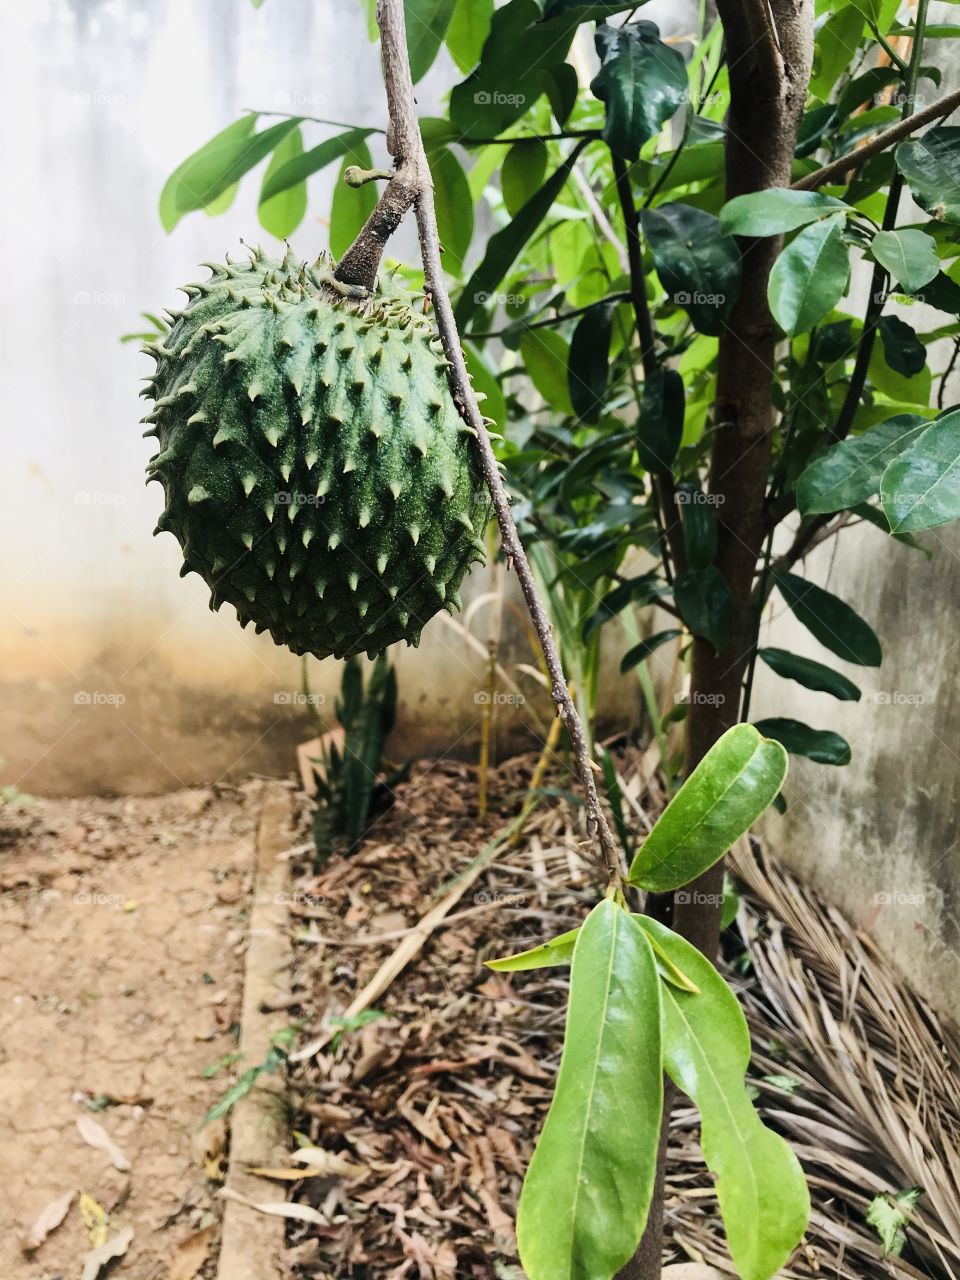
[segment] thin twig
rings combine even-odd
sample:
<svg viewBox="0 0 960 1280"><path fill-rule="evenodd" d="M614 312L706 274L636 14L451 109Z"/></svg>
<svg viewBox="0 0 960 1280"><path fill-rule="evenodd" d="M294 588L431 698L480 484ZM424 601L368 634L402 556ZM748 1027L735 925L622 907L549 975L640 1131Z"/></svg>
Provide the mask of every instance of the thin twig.
<svg viewBox="0 0 960 1280"><path fill-rule="evenodd" d="M924 126L949 114L960 106L960 90L956 90L924 110L908 116L889 128L877 134L852 152L847 154L791 184L792 190L814 190L836 180L841 180L848 174L859 169L871 158L895 145Z"/></svg>
<svg viewBox="0 0 960 1280"><path fill-rule="evenodd" d="M445 355L452 392L461 416L474 433L483 476L491 496L508 565L513 563L531 619L541 646L555 704L570 737L584 793L588 834L598 844L609 886L619 890L622 882L621 856L602 811L582 725L569 691L550 623L510 509L510 503L466 367L450 300L444 283L431 179L418 122L406 40L403 0L378 0L377 16L390 121L386 143L397 169L370 218L334 274L346 286L372 287L385 240L412 204L415 209L425 276L425 292L432 303Z"/></svg>

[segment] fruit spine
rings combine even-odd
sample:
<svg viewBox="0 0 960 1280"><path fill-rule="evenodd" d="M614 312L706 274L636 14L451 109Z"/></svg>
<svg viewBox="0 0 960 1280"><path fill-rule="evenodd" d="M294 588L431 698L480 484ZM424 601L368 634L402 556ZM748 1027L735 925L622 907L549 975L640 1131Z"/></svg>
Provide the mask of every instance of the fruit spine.
<svg viewBox="0 0 960 1280"><path fill-rule="evenodd" d="M454 612L461 604L458 588L471 563L484 561L482 535L490 510L477 459L452 397L441 345L426 317L415 311L410 296L388 287L368 292L336 283L325 257L308 267L288 255L280 262L256 250L245 263L211 264L210 280L186 286L187 306L170 314L171 331L145 348L157 362L143 394L156 402L145 434L157 437L160 450L148 465L148 479L162 482L167 502L155 532L172 531L184 551L182 575L197 571L211 589L211 609L230 602L244 627L249 621L298 654L374 655L398 639L417 645L423 625L442 607Z"/></svg>

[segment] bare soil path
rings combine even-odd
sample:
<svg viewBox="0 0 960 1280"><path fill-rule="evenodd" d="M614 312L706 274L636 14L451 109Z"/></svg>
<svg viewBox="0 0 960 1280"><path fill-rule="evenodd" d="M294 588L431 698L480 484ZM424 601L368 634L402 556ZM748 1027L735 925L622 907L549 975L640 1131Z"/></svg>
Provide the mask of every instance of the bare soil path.
<svg viewBox="0 0 960 1280"><path fill-rule="evenodd" d="M166 1280L184 1242L192 1239L196 1271L180 1255L179 1272L187 1280L212 1273L222 1126L199 1127L205 1114L234 1078L227 1070L205 1079L204 1071L236 1050L250 877L261 787L256 782L238 790L187 792L149 799L39 801L28 820L7 813L0 829L0 1145L4 1190L0 1203L0 1275L6 1280L80 1280L93 1238L80 1210L97 1213L81 1192L109 1215L99 1231L113 1241L133 1230L132 1241L114 1272L125 1280ZM23 1252L22 1238L46 1207L72 1193L65 1219L34 1252ZM97 1125L118 1148L112 1152L89 1144L102 1140Z"/></svg>

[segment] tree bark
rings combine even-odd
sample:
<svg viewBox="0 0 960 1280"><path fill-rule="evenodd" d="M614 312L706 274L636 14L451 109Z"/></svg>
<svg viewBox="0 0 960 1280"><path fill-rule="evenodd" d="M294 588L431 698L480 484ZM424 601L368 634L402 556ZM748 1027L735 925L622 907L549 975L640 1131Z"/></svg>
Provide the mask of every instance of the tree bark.
<svg viewBox="0 0 960 1280"><path fill-rule="evenodd" d="M719 737L739 720L742 682L752 643L751 599L754 576L767 530L764 507L770 466L776 328L766 298L768 275L782 244L778 237L740 241L743 255L741 290L719 343L714 437L709 487L718 524L717 565L729 586L735 606L731 640L720 654L705 640L694 641L689 708L686 724L685 771L689 774ZM726 122L726 198L767 188L789 186L798 125L805 102L813 56L814 0L717 0L726 43L731 99ZM721 862L674 896L671 927L712 958L719 948L723 871ZM619 1280L653 1280L660 1275L669 1106L665 1106L658 1177L646 1231L634 1259L620 1272Z"/></svg>

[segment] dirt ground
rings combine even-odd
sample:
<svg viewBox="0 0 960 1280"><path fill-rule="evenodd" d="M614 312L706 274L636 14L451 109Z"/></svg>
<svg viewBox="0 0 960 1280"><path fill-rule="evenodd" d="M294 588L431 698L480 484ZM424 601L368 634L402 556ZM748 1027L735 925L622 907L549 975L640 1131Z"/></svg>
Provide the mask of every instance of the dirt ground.
<svg viewBox="0 0 960 1280"><path fill-rule="evenodd" d="M192 1248L198 1270L182 1265L183 1276L207 1275L206 1241L217 1218L215 1192L223 1125L199 1130L203 1116L231 1082L226 1072L205 1080L204 1071L235 1049L243 963L243 929L260 788L254 783L238 790L190 791L149 799L42 801L22 815L6 812L0 825L0 1136L4 1189L0 1207L0 1275L5 1280L80 1280L92 1242L134 1234L120 1269L126 1280L166 1280L180 1244L201 1232ZM35 1251L23 1252L23 1236L52 1201L72 1195L64 1220ZM83 1216L99 1213L82 1192L109 1216L91 1231ZM102 1150L104 1131L117 1150Z"/></svg>

